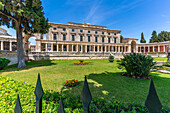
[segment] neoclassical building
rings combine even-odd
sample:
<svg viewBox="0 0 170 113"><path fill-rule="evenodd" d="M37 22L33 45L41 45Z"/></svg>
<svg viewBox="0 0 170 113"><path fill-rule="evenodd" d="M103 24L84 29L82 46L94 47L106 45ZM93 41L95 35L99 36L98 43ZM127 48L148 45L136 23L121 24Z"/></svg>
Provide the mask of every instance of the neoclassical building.
<svg viewBox="0 0 170 113"><path fill-rule="evenodd" d="M7 30L0 28L0 50L3 51L16 51L17 49L17 45L16 47L17 43L16 38L12 36L7 33Z"/></svg>
<svg viewBox="0 0 170 113"><path fill-rule="evenodd" d="M39 52L58 52L63 53L61 52L68 53L123 53L121 52L128 53L134 52L138 53L142 53L167 52L167 48L170 47L170 41L165 42L153 43L138 43L138 39L132 38L126 38L121 41L123 42L120 42L120 35L121 31L119 30L115 30L109 29L105 26L92 25L84 22L83 24L79 23L68 22L68 24L49 23L51 26L48 33L46 35L46 39L43 39L43 36L39 34L36 39L36 51Z"/></svg>
<svg viewBox="0 0 170 113"><path fill-rule="evenodd" d="M166 49L170 47L170 41L155 43L138 43L138 39L132 38L126 38L121 41L123 42L120 42L120 35L121 31L119 30L115 30L109 29L105 26L92 25L84 22L85 23L78 23L68 22L68 24L49 23L51 26L48 33L46 34L46 38L44 38L42 34L38 34L38 33L30 35L23 35L24 37L25 51L30 51L40 53L38 52L53 53L67 54L71 55L77 53L84 54L88 55L90 53L98 55L105 54L105 55L110 54L123 53L121 52L128 53L133 53L131 52L140 53L166 53L168 49ZM1 28L0 29L0 50L3 51L16 51L17 49L17 45L16 47L17 42L15 37L13 37L7 33L7 31ZM30 43L28 39L33 36L37 37L36 38L36 45L30 45Z"/></svg>

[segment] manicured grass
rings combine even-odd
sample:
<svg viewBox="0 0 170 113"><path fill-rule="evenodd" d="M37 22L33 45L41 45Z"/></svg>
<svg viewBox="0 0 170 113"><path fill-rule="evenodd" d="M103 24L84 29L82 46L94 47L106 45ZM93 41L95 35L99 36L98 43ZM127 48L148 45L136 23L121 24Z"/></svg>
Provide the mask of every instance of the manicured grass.
<svg viewBox="0 0 170 113"><path fill-rule="evenodd" d="M153 57L154 61L167 61L167 57L154 57L154 59Z"/></svg>
<svg viewBox="0 0 170 113"><path fill-rule="evenodd" d="M85 75L87 75L91 93L93 97L97 97L101 98L110 99L113 97L118 100L122 102L128 102L144 104L144 102L147 96L149 88L150 80L136 79L129 78L121 76L121 74L123 71L117 68L118 66L117 62L111 63L107 60L85 60L87 61L91 61L94 63L87 65L73 65L73 63L79 61L77 60L60 60L56 61L32 62L27 62L27 67L21 68L17 68L15 67L16 65L9 66L0 72L1 75L10 77L16 80L24 82L35 85L36 83L38 73L42 74L41 75L41 79L43 87L43 88L47 89L51 89L57 91L61 91L62 88L62 93L69 94L80 95L82 90L84 78ZM165 74L154 72L151 73L151 74L153 78L158 95L163 105L166 106L170 107L170 84L170 76L169 74ZM79 85L73 88L67 88L63 87L64 82L68 79L77 79L81 82L80 83Z"/></svg>

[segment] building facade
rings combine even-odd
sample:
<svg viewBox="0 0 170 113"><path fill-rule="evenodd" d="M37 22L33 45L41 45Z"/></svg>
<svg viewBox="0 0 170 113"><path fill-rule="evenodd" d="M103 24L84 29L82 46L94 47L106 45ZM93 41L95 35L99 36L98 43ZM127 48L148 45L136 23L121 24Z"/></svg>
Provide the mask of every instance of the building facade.
<svg viewBox="0 0 170 113"><path fill-rule="evenodd" d="M25 51L40 52L60 53L67 54L81 53L86 54L93 53L98 55L102 54L125 53L133 53L131 52L140 53L166 53L168 49L170 46L170 41L155 43L138 43L138 39L132 38L126 38L121 41L123 42L120 42L120 35L121 31L119 30L115 30L109 29L105 26L92 25L84 22L85 23L78 23L68 22L68 24L48 23L52 26L49 28L49 32L46 35L46 39L43 38L43 35L38 33L30 35L23 35L24 37ZM6 30L0 28L0 50L3 51L16 51L17 49L17 42L16 38L8 34ZM30 45L29 38L33 36L37 37L36 38L36 45Z"/></svg>
<svg viewBox="0 0 170 113"><path fill-rule="evenodd" d="M41 51L48 52L55 52L76 53L123 53L121 52L127 53L131 53L133 52L138 53L142 53L167 52L167 48L170 47L170 41L165 42L153 43L138 43L138 39L132 38L126 38L121 41L123 42L120 42L120 35L121 31L119 30L115 30L109 29L105 26L92 25L84 22L83 24L79 23L68 22L68 24L49 23L51 26L48 33L46 35L46 39L43 39L43 35L39 35L36 40L36 51L39 52L43 52Z"/></svg>
<svg viewBox="0 0 170 113"><path fill-rule="evenodd" d="M36 39L37 51L39 52L43 51L60 52L79 52L83 53L96 52L100 53L102 52L117 51L119 50L120 42L120 30L115 30L107 29L107 27L103 26L92 25L87 23L82 24L78 23L76 23L68 22L68 25L64 24L49 23L52 27L50 28L48 33L46 35L46 40L42 39Z"/></svg>

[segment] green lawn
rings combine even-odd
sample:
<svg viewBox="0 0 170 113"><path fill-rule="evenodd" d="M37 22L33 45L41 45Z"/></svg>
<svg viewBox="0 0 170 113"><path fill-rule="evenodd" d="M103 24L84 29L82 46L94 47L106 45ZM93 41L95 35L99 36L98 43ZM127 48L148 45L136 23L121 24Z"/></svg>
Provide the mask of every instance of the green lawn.
<svg viewBox="0 0 170 113"><path fill-rule="evenodd" d="M166 57L154 57L154 59L153 57L154 61L167 61L168 58Z"/></svg>
<svg viewBox="0 0 170 113"><path fill-rule="evenodd" d="M73 65L74 61L75 62L79 60L60 60L56 61L45 61L43 64L41 61L37 62L27 62L27 67L21 68L17 68L15 67L16 65L9 66L2 71L0 71L0 75L7 76L20 81L35 85L36 83L38 73L40 73L43 88L47 89L51 89L57 91L61 91L61 89L63 90L62 94L63 93L79 95L81 94L84 78L84 76L87 75L91 93L93 97L97 97L102 98L109 99L113 97L122 102L128 102L139 103L144 104L145 99L146 99L149 88L150 80L134 79L121 76L121 74L123 71L117 68L118 65L116 61L113 63L108 62L108 60L87 60L94 62L92 63L93 64L77 66L79 65ZM163 105L166 106L170 107L170 75L154 72L151 73L151 74L153 78L158 95ZM65 81L65 80L70 79L74 79L72 78L80 80L80 85L73 88L64 88L63 85Z"/></svg>

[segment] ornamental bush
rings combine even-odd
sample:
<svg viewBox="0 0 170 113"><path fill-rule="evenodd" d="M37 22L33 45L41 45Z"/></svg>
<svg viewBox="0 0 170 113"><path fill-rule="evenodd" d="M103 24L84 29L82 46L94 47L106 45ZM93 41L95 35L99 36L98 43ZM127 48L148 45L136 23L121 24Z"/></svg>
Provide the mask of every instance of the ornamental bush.
<svg viewBox="0 0 170 113"><path fill-rule="evenodd" d="M79 62L74 62L74 65L86 65L90 63L92 63L92 61L89 61L79 60Z"/></svg>
<svg viewBox="0 0 170 113"><path fill-rule="evenodd" d="M124 69L128 72L125 73L128 74L130 76L135 76L136 78L141 77L147 77L149 75L150 71L150 69L154 66L156 62L153 62L153 58L151 56L147 55L147 56L139 54L134 53L129 55L124 56L123 60L122 58L120 65L119 63L119 67L120 69Z"/></svg>
<svg viewBox="0 0 170 113"><path fill-rule="evenodd" d="M109 56L109 61L112 62L114 61L114 56L112 55Z"/></svg>
<svg viewBox="0 0 170 113"><path fill-rule="evenodd" d="M7 66L10 62L11 61L5 58L0 58L0 70L1 70Z"/></svg>

